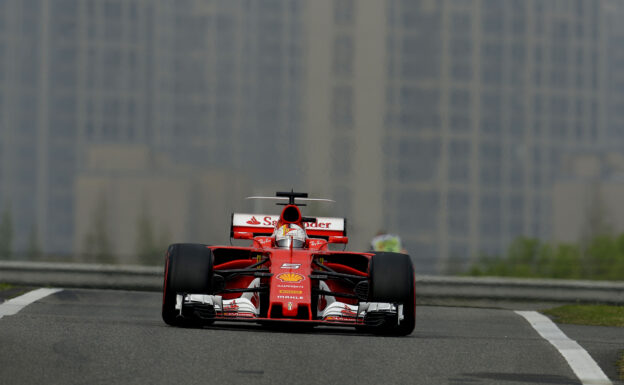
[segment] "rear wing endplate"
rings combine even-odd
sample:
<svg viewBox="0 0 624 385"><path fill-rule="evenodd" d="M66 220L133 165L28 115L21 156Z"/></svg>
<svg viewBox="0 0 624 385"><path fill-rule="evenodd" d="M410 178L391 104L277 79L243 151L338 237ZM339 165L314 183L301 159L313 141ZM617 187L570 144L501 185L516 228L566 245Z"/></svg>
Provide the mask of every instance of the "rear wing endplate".
<svg viewBox="0 0 624 385"><path fill-rule="evenodd" d="M279 215L248 214L240 213L233 213L231 225L230 237L233 237L234 232L244 232L253 233L254 236L269 235L273 234L276 225L279 219ZM324 238L331 236L346 236L346 218L316 217L316 222L304 222L303 224L309 237Z"/></svg>

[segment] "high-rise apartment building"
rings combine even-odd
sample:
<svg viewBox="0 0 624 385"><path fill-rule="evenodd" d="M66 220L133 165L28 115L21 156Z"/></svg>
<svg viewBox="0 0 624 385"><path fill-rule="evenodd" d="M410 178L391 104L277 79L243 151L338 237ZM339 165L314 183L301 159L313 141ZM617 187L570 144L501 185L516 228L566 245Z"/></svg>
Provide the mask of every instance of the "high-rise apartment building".
<svg viewBox="0 0 624 385"><path fill-rule="evenodd" d="M232 2L219 1L65 0L8 0L0 3L0 203L13 214L16 250L24 250L31 235L35 235L46 253L71 253L74 242L75 175L84 169L89 145L148 144L152 150L164 152L177 162L193 165L201 170L224 169L248 174L255 182L269 184L272 190L278 189L286 178L289 188L300 184L299 122L303 66L301 40L301 5L300 1ZM228 189L221 184L214 189Z"/></svg>
<svg viewBox="0 0 624 385"><path fill-rule="evenodd" d="M266 0L262 1L144 0L5 0L0 3L0 205L13 211L17 249L25 249L29 234L36 233L46 252L70 252L74 244L75 174L85 172L87 148L97 145L137 144L167 155L173 162L246 175L258 194L291 188L337 199L335 208L316 208L320 213L347 216L352 249L366 248L368 240L380 229L399 233L423 272L440 270L450 260L466 261L481 253L500 254L516 236L552 237L552 184L558 172L561 154L583 148L615 145L624 139L624 76L622 72L624 29L618 26L624 7L619 1L547 0Z"/></svg>
<svg viewBox="0 0 624 385"><path fill-rule="evenodd" d="M372 135L376 143L375 150L355 147L380 165L372 167L365 161L349 164L355 157L349 152L327 148L336 165L349 165L342 185L333 183L334 194L356 198L364 190L371 199L368 205L352 204L352 216L367 216L360 224L362 232L372 238L376 227L399 233L423 272L439 270L455 260L465 263L478 254L501 254L514 237L525 236L549 239L552 234L552 184L557 173L561 154L580 147L601 146L613 140L622 140L619 127L623 89L618 68L622 28L615 22L624 10L617 2L480 0L466 1L374 1L328 0L314 3L310 8L322 10L330 25L319 31L330 63L352 63L352 72L338 73L328 63L322 77L330 78L323 92L312 85L308 91L323 94L352 119L354 128L346 128L332 108L317 104L313 105L328 116L326 135L337 139L346 132L345 141L355 145L362 135ZM381 86L374 91L380 96L382 120L371 122L370 111L358 103L358 99L371 97L365 88L379 77L380 68L373 65L375 56L383 58ZM381 33L382 39L365 40L353 32L359 26ZM373 183L364 185L356 176L362 167ZM351 74L366 71L370 75L359 77L363 82L353 83ZM370 61L357 60L358 55L367 55ZM342 26L343 20L349 20L352 26ZM315 177L323 180L322 171Z"/></svg>

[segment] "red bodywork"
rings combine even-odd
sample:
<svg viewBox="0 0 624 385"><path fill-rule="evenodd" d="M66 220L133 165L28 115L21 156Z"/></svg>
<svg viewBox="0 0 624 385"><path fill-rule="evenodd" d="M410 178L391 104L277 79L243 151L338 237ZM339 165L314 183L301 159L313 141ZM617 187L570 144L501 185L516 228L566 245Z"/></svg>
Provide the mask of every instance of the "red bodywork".
<svg viewBox="0 0 624 385"><path fill-rule="evenodd" d="M326 218L325 222L302 217L297 205L290 204L285 206L278 218L270 216L253 216L245 214L233 214L231 237L238 239L248 239L253 242L252 247L208 246L212 251L214 258L213 270L215 275L227 274L222 293L217 293L227 300L239 298L242 293L235 290L243 290L249 286L256 277L260 276L260 286L264 290L253 294L252 302L256 307L260 306L260 316L251 313L247 314L237 311L235 303L216 315L216 320L273 320L310 322L314 323L351 325L364 323L356 313L346 307L342 316L335 316L322 320L316 318L317 310L322 311L326 304L324 295L332 295L338 301L348 304L357 305L359 301L354 291L355 283L369 277L369 262L372 254L328 250L328 243L347 243L346 231L343 222L334 223L338 218ZM296 224L306 229L308 239L304 248L276 248L271 235L276 228L285 224ZM321 279L329 288L324 290L318 288ZM242 275L232 274L232 270L245 271ZM257 269L259 273L249 274L250 269Z"/></svg>

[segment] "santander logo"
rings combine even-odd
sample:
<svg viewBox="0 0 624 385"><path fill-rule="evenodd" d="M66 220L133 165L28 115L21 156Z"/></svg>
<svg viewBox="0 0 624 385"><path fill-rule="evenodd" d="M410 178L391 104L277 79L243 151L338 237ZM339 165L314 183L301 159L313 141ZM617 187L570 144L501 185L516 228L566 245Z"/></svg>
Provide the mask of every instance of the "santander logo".
<svg viewBox="0 0 624 385"><path fill-rule="evenodd" d="M255 217L254 215L250 220L246 221L247 224L254 225L259 225L260 223Z"/></svg>
<svg viewBox="0 0 624 385"><path fill-rule="evenodd" d="M266 215L256 216L252 214L234 214L233 225L236 226L243 226L262 227L266 228L271 227L275 228L279 220L279 215ZM305 222L300 225L304 226L306 229L317 230L336 230L341 231L344 227L344 220L337 218L322 218L318 217L316 222Z"/></svg>

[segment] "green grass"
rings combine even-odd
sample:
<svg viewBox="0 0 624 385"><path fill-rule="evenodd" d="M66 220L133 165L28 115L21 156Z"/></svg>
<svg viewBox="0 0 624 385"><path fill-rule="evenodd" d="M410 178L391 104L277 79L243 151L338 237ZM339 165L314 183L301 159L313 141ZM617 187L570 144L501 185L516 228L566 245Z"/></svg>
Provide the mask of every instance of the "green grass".
<svg viewBox="0 0 624 385"><path fill-rule="evenodd" d="M586 325L601 326L607 326L624 327L624 306L598 305L566 305L542 311L545 314L553 317L556 322L561 323Z"/></svg>
<svg viewBox="0 0 624 385"><path fill-rule="evenodd" d="M0 283L0 291L12 288L15 286L8 284L4 283Z"/></svg>
<svg viewBox="0 0 624 385"><path fill-rule="evenodd" d="M585 325L601 326L624 327L624 306L596 305L566 305L542 311L541 312L554 318L555 322L561 323ZM624 381L624 351L621 351L616 364L617 371L620 379Z"/></svg>

